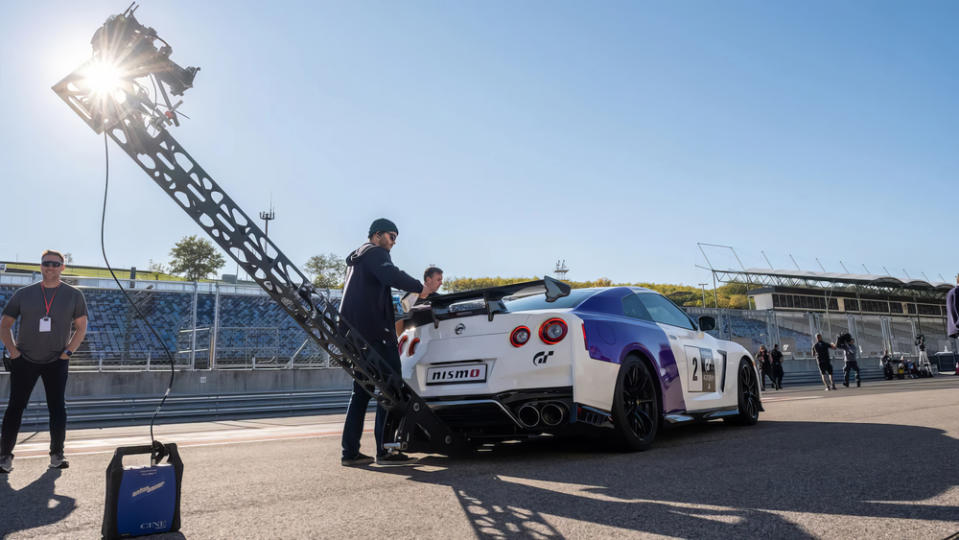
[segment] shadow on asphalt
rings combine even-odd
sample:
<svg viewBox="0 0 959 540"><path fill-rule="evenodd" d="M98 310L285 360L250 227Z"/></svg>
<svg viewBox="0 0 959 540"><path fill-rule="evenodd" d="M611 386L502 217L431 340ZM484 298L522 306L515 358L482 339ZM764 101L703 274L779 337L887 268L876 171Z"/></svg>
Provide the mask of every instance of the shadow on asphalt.
<svg viewBox="0 0 959 540"><path fill-rule="evenodd" d="M0 517L0 538L5 538L12 533L58 522L66 518L76 507L76 499L55 494L55 483L62 471L58 469L47 469L40 477L20 490L15 490L9 485L9 474L0 474Z"/></svg>
<svg viewBox="0 0 959 540"><path fill-rule="evenodd" d="M764 422L752 427L733 427L714 422L663 432L652 449L641 453L620 453L599 439L538 439L521 443L499 444L463 457L430 456L420 461L418 467L377 468L386 473L406 476L413 481L449 486L454 491L478 538L562 537L549 523L552 516L646 533L684 537L742 537L811 538L810 534L772 511L887 518L954 521L959 514L959 506L916 504L959 484L959 470L954 461L959 454L959 442L937 429L899 425L819 422Z"/></svg>
<svg viewBox="0 0 959 540"><path fill-rule="evenodd" d="M20 490L15 490L9 485L9 474L0 474L0 539L5 539L14 533L56 523L63 520L75 510L76 506L75 498L55 494L55 483L62 473L61 469L47 469L40 477ZM178 532L150 536L155 540L186 540L185 536Z"/></svg>

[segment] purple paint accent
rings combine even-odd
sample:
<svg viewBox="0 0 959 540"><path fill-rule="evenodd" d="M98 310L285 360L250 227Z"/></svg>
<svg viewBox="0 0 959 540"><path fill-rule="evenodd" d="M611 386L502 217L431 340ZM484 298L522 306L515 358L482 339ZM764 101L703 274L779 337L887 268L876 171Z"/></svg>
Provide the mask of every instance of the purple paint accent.
<svg viewBox="0 0 959 540"><path fill-rule="evenodd" d="M677 363L665 332L654 322L622 315L622 298L634 292L628 288L620 287L598 292L574 309L574 313L584 321L586 340L590 357L597 360L618 364L631 352L641 353L652 362L660 384L664 414L686 412Z"/></svg>

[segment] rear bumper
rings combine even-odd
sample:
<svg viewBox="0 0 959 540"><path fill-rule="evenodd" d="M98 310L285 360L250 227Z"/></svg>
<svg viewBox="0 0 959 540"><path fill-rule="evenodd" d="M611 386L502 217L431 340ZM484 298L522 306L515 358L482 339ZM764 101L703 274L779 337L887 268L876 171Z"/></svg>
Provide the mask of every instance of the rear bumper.
<svg viewBox="0 0 959 540"><path fill-rule="evenodd" d="M454 430L464 432L476 437L497 437L558 431L571 423L573 407L572 387L557 387L508 391L490 395L447 396L425 400L435 413Z"/></svg>

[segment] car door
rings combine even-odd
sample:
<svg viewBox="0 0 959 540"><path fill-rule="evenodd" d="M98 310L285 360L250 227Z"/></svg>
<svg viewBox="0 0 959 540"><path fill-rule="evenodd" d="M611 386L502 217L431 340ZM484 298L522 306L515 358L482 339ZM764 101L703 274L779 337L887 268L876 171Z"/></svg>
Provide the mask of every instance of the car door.
<svg viewBox="0 0 959 540"><path fill-rule="evenodd" d="M699 330L686 313L662 295L650 291L637 294L650 316L666 333L678 367L682 384L684 400L689 411L695 411L716 408L722 403L722 378L725 371L725 355L715 348L715 340Z"/></svg>

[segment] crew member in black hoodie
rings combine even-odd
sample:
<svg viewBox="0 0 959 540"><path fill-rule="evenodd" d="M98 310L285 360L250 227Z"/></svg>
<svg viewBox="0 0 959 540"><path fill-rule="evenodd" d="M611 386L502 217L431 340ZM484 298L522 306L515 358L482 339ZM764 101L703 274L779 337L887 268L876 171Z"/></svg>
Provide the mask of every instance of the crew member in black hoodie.
<svg viewBox="0 0 959 540"><path fill-rule="evenodd" d="M947 329L946 334L952 338L959 338L959 301L956 300L959 295L959 274L956 275L957 285L947 293L946 301L947 313ZM959 367L956 371L959 372Z"/></svg>
<svg viewBox="0 0 959 540"><path fill-rule="evenodd" d="M397 373L401 372L391 288L419 293L422 298L434 292L434 288L427 287L392 264L389 252L395 244L398 233L396 225L388 219L380 218L371 223L367 241L346 258L347 272L340 308L340 317L348 322L386 362ZM371 396L355 381L347 412L342 439L342 465L355 466L371 463L374 459L359 452L365 414ZM392 465L411 463L412 459L401 453L390 454L383 447L383 430L387 411L378 404L374 432L376 443L376 460L377 464Z"/></svg>

